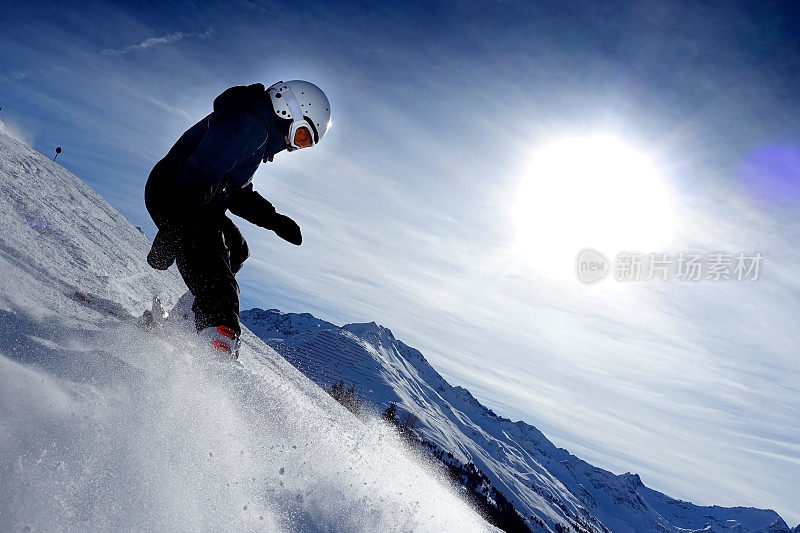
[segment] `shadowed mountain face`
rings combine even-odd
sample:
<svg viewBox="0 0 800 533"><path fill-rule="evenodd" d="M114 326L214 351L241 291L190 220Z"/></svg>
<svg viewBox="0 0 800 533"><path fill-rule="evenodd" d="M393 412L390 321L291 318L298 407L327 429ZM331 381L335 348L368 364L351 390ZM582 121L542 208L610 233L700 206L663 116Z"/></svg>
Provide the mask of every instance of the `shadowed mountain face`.
<svg viewBox="0 0 800 533"><path fill-rule="evenodd" d="M674 499L645 486L638 475L629 473L618 475L593 466L554 445L536 428L522 421L514 422L498 416L480 403L465 388L452 386L431 367L420 352L395 339L390 330L374 323L335 326L306 314L283 314L276 310L251 309L242 313L242 322L288 361L322 387L327 388L339 381L352 385L363 400L380 410L392 403L417 418L417 433L465 463L473 462L529 521L530 528L536 530L540 520L555 530L556 524L571 526L574 530L656 532L717 531L792 532L775 511L740 507L705 507Z"/></svg>

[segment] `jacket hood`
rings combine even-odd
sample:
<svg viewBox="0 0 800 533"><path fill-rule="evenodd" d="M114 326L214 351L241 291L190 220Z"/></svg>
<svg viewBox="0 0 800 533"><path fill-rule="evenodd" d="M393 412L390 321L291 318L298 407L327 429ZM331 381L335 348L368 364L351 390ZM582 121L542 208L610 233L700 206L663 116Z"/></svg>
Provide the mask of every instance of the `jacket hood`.
<svg viewBox="0 0 800 533"><path fill-rule="evenodd" d="M246 86L236 86L228 88L214 100L213 108L215 112L241 111L255 113L264 123L268 133L267 145L264 156L264 160L286 148L284 137L288 134L290 121L282 119L275 114L271 100L267 95L264 85L260 83L256 83Z"/></svg>
<svg viewBox="0 0 800 533"><path fill-rule="evenodd" d="M266 94L263 84L258 83L247 86L236 86L228 88L214 100L213 108L215 112L220 112L236 110L246 110L256 114L268 125L273 121L269 114L274 114L270 101Z"/></svg>

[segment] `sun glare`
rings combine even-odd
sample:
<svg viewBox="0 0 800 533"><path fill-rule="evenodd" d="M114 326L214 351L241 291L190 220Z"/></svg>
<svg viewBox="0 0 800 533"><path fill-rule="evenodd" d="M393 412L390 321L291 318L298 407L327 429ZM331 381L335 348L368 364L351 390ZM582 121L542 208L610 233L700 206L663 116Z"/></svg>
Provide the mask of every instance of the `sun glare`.
<svg viewBox="0 0 800 533"><path fill-rule="evenodd" d="M544 147L533 154L519 189L514 213L517 225L516 251L529 259L540 273L555 278L574 277L574 261L579 250L589 247L599 250L612 259L620 251L657 252L670 240L674 225L671 196L668 188L647 156L632 149L613 137L593 136L564 140Z"/></svg>

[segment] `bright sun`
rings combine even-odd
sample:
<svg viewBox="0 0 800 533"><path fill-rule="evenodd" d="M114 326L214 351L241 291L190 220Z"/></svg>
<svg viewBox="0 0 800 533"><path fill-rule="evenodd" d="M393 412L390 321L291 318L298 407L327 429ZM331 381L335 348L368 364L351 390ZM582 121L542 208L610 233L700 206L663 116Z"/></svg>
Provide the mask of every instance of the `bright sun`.
<svg viewBox="0 0 800 533"><path fill-rule="evenodd" d="M540 273L557 278L574 277L574 262L578 251L589 246L605 253L611 260L619 252L661 252L660 247L669 241L673 231L674 221L670 191L647 156L608 136L591 136L564 140L544 147L533 154L516 199L515 214L517 225L516 251L530 259Z"/></svg>

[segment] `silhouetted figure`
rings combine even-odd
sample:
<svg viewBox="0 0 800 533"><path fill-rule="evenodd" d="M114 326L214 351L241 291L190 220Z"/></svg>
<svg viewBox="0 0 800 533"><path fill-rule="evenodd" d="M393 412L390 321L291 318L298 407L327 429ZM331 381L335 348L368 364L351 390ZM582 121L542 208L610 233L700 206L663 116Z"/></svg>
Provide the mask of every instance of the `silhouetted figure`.
<svg viewBox="0 0 800 533"><path fill-rule="evenodd" d="M300 80L276 83L268 88L261 84L231 87L215 99L212 113L187 130L150 173L145 188L145 205L158 229L146 261L155 269L166 270L174 262L192 294L196 328L204 342L214 349L237 357L239 346L239 288L235 276L250 253L240 231L226 213L230 212L275 233L281 238L295 245L303 243L299 225L288 216L278 213L271 203L254 190L252 179L261 162L271 162L276 154L284 150L292 151L313 146L321 140L330 125L330 105L324 92L312 83Z"/></svg>
<svg viewBox="0 0 800 533"><path fill-rule="evenodd" d="M54 162L58 156L62 151L62 149L60 146L56 148L56 154L53 159Z"/></svg>

